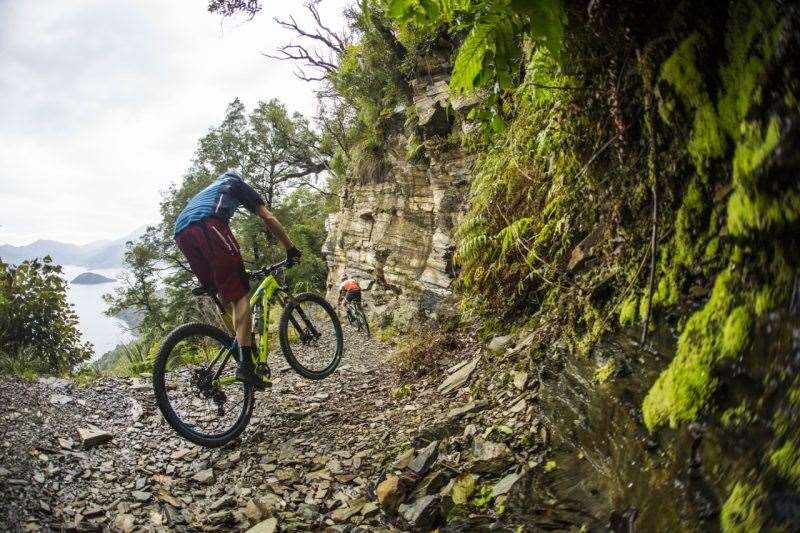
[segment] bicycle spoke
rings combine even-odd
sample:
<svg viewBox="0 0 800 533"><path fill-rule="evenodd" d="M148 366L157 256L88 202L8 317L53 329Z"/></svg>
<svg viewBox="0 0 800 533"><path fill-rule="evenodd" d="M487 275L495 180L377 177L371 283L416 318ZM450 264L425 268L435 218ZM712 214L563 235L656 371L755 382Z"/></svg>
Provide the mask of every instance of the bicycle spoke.
<svg viewBox="0 0 800 533"><path fill-rule="evenodd" d="M321 374L329 371L336 366L341 349L341 334L334 311L323 301L324 305L309 296L295 300L287 309L291 310L290 314L284 316L284 323L287 347L290 353L286 355L294 360L294 364L306 372Z"/></svg>
<svg viewBox="0 0 800 533"><path fill-rule="evenodd" d="M191 431L201 435L213 437L224 433L236 424L242 413L241 407L248 398L243 384L234 381L230 386L221 386L218 380L231 380L237 366L228 364L232 357L236 360L231 347L223 345L211 338L202 336L184 338L173 347L167 364L164 378L167 400L180 421Z"/></svg>

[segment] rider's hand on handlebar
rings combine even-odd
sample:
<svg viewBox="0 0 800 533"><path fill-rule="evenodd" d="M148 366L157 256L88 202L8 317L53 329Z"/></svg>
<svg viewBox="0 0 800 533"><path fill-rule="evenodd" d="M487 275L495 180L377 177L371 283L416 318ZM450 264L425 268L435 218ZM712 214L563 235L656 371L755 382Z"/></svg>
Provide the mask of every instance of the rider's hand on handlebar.
<svg viewBox="0 0 800 533"><path fill-rule="evenodd" d="M298 262L302 254L296 247L292 247L287 250L286 265L287 269L292 266Z"/></svg>

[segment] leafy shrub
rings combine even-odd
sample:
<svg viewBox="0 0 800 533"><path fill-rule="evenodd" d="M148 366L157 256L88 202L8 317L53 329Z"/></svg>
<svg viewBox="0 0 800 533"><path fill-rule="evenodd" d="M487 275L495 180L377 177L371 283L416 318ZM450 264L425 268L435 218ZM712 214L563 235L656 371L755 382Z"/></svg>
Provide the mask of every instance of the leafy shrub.
<svg viewBox="0 0 800 533"><path fill-rule="evenodd" d="M149 340L145 337L140 337L127 343L119 344L112 350L104 354L97 362L95 366L101 372L117 376L136 377L143 373L148 373L152 371L158 351L161 345L161 339Z"/></svg>
<svg viewBox="0 0 800 533"><path fill-rule="evenodd" d="M0 261L0 371L19 374L28 371L57 373L67 371L90 358L93 350L91 344L82 342L77 326L78 318L71 305L66 301L66 283L60 276L61 268L48 257L26 261L17 266Z"/></svg>

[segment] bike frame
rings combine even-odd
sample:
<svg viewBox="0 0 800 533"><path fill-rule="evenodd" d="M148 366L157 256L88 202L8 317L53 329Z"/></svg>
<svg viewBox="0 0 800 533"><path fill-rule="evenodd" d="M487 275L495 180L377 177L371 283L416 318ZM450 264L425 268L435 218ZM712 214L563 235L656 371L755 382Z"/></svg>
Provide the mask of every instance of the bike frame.
<svg viewBox="0 0 800 533"><path fill-rule="evenodd" d="M261 331L252 333L259 333L259 338L255 363L259 364L267 364L269 356L269 340L268 336L269 316L272 301L274 296L281 288L276 278L271 274L266 276L252 294L249 301L252 310L257 306L261 306L263 311ZM235 377L229 376L216 379L214 383L222 387L234 384L237 382ZM235 340L229 350L239 349ZM218 372L220 372L227 362L226 360L221 366Z"/></svg>
<svg viewBox="0 0 800 533"><path fill-rule="evenodd" d="M262 281L253 293L249 301L251 309L255 308L257 305L261 305L263 310L262 321L262 331L253 333L259 333L258 353L256 363L268 363L269 351L268 336L269 316L272 299L280 288L280 286L274 276L270 274Z"/></svg>

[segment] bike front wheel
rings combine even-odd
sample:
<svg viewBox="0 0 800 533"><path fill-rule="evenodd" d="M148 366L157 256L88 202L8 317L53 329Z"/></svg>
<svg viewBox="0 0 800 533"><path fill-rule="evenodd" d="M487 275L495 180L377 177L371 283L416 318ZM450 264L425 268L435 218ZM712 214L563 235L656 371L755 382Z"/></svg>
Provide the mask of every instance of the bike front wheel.
<svg viewBox="0 0 800 533"><path fill-rule="evenodd" d="M203 323L190 323L178 327L165 338L156 358L153 371L153 385L158 406L165 419L176 432L188 441L207 447L218 447L231 442L245 429L251 417L254 405L254 388L236 380L234 375L237 367L238 349L233 338L218 328Z"/></svg>
<svg viewBox="0 0 800 533"><path fill-rule="evenodd" d="M312 293L304 293L289 299L282 313L279 323L279 337L282 350L289 365L299 374L307 379L320 380L330 375L340 363L343 352L343 337L341 325L334 309L323 297Z"/></svg>
<svg viewBox="0 0 800 533"><path fill-rule="evenodd" d="M358 325L358 329L365 334L368 339L370 336L370 331L368 322L365 314L363 310L359 306L355 312Z"/></svg>

